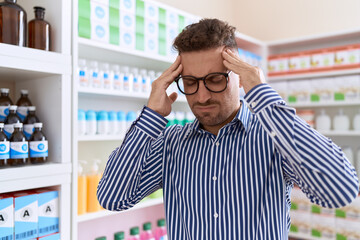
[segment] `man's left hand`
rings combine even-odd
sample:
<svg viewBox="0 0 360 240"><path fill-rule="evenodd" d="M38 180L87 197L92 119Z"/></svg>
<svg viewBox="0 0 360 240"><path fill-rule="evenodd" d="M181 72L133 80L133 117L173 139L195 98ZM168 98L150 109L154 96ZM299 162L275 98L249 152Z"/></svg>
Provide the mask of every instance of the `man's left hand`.
<svg viewBox="0 0 360 240"><path fill-rule="evenodd" d="M229 49L225 48L223 52L222 53L223 59L224 57L223 63L225 67L229 70L230 70L239 76L240 86L244 88L245 93L247 93L255 86L266 82L265 77L262 70L260 68L256 67L253 66L243 61L239 58L239 56Z"/></svg>

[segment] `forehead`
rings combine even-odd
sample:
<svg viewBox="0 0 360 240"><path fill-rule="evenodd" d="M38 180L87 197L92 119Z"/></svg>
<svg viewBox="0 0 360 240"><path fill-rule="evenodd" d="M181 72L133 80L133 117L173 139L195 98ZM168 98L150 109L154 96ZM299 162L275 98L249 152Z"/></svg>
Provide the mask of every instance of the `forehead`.
<svg viewBox="0 0 360 240"><path fill-rule="evenodd" d="M220 47L206 50L197 51L182 53L180 54L181 58L181 63L183 67L182 75L192 75L198 77L200 77L212 72L222 72L226 69L223 64L223 60L222 53L224 46Z"/></svg>

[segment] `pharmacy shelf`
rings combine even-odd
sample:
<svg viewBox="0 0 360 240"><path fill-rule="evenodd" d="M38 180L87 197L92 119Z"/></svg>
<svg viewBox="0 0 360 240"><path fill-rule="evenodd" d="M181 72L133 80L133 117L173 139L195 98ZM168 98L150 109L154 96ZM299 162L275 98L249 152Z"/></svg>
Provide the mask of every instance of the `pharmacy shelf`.
<svg viewBox="0 0 360 240"><path fill-rule="evenodd" d="M322 107L328 107L347 106L360 106L360 101L339 101L337 102L327 102L309 103L289 103L288 105L292 107L299 108L303 108Z"/></svg>
<svg viewBox="0 0 360 240"><path fill-rule="evenodd" d="M78 136L78 140L79 142L90 141L122 141L124 138L124 136L118 135L84 135L82 136Z"/></svg>
<svg viewBox="0 0 360 240"><path fill-rule="evenodd" d="M104 97L108 97L112 98L116 97L120 99L127 100L131 99L144 100L148 100L150 93L125 92L116 90L95 88L90 88L80 87L78 90L79 97L92 97L97 96L102 98ZM183 96L178 96L178 98L175 102L182 102L182 103L186 102L186 98Z"/></svg>
<svg viewBox="0 0 360 240"><path fill-rule="evenodd" d="M317 78L333 77L338 76L352 75L356 74L360 74L360 68L354 68L356 69L336 70L327 71L308 73L296 74L292 74L277 76L272 76L268 77L268 81L271 82L281 81L292 80L304 79Z"/></svg>
<svg viewBox="0 0 360 240"><path fill-rule="evenodd" d="M112 211L104 210L97 212L93 213L89 213L81 215L77 217L78 222L83 222L92 220L100 218L114 215L119 214L126 212L137 210L158 205L163 204L163 198L159 198L157 199L153 199L144 201L139 203L133 207L127 210L121 211Z"/></svg>
<svg viewBox="0 0 360 240"><path fill-rule="evenodd" d="M115 45L110 44L79 37L78 40L79 56L80 58L91 59L107 62L120 64L121 65L134 66L157 71L163 71L166 69L174 62L175 58L168 57L156 55L151 53L147 53L143 51L133 50Z"/></svg>
<svg viewBox="0 0 360 240"><path fill-rule="evenodd" d="M320 133L326 136L343 136L356 137L360 137L360 131L337 131L333 130L331 131L320 131Z"/></svg>
<svg viewBox="0 0 360 240"><path fill-rule="evenodd" d="M60 75L62 74L71 75L71 56L66 55L54 52L46 51L0 43L0 75L2 79L12 80L25 79L32 79L44 77L54 75Z"/></svg>
<svg viewBox="0 0 360 240"><path fill-rule="evenodd" d="M9 168L5 168L0 170L0 193L4 193L14 191L29 189L39 188L44 187L71 183L71 177L72 167L71 163L51 163L47 164L39 165L17 167Z"/></svg>

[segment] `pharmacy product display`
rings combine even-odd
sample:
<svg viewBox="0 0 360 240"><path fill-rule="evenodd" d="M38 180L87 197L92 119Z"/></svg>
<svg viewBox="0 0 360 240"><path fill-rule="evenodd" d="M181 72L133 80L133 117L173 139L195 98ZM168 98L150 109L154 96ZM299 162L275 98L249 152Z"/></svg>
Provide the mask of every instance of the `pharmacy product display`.
<svg viewBox="0 0 360 240"><path fill-rule="evenodd" d="M312 204L301 191L299 188L295 187L292 191L292 201L290 214L292 221L290 229L290 233L300 234L304 237L320 239L360 239L360 232L358 227L360 223L360 197L356 198L351 204L343 208L333 209L323 208L317 205Z"/></svg>
<svg viewBox="0 0 360 240"><path fill-rule="evenodd" d="M110 1L79 0L78 24L78 33L80 37L111 44L121 47L128 50L136 50L151 54L163 56L173 56L177 53L172 49L172 42L179 32L186 26L194 22L197 22L199 18L190 14L184 13L172 8L158 6L155 2L151 2L136 0L130 0L122 1L118 0Z"/></svg>
<svg viewBox="0 0 360 240"><path fill-rule="evenodd" d="M21 6L17 4L17 0L6 0L0 3L0 43L4 43L26 47L27 15L25 11Z"/></svg>
<svg viewBox="0 0 360 240"><path fill-rule="evenodd" d="M249 64L260 68L264 67L262 65L262 57L257 55L253 53L240 48L238 48L238 51L240 59Z"/></svg>
<svg viewBox="0 0 360 240"><path fill-rule="evenodd" d="M302 73L322 71L327 71L343 69L360 68L360 44L355 44L353 45L348 45L322 49L300 52L296 52L287 54L273 55L268 58L268 76L274 76L298 73Z"/></svg>
<svg viewBox="0 0 360 240"><path fill-rule="evenodd" d="M110 65L109 63L104 62L100 62L92 60L83 59L79 59L78 64L79 86L83 88L91 88L102 89L115 90L125 92L150 93L151 89L151 84L157 77L161 75L160 71L156 73L152 70L142 69L135 68L137 67L122 66L115 64Z"/></svg>
<svg viewBox="0 0 360 240"><path fill-rule="evenodd" d="M114 240L167 240L167 235L165 219L158 219L157 224L157 226L153 231L151 222L147 222L143 223L143 227L141 232L139 226L135 226L131 228L127 231L121 231L114 233ZM95 240L104 240L108 239L104 236L100 236L100 237L95 238Z"/></svg>
<svg viewBox="0 0 360 240"><path fill-rule="evenodd" d="M59 192L50 188L39 189L0 194L0 215L3 222L0 226L0 239L45 239L60 240L59 227Z"/></svg>
<svg viewBox="0 0 360 240"><path fill-rule="evenodd" d="M50 49L50 36L51 28L49 23L48 22L44 20L45 14L45 8L41 7L34 7L35 19L31 20L28 25L28 29L29 33L28 38L28 47L33 48L49 51Z"/></svg>
<svg viewBox="0 0 360 240"><path fill-rule="evenodd" d="M328 78L310 79L306 79L286 81L276 82L271 82L270 84L282 97L285 100L289 103L326 103L346 101L348 102L355 101L360 101L360 75L348 75L350 76L334 77Z"/></svg>

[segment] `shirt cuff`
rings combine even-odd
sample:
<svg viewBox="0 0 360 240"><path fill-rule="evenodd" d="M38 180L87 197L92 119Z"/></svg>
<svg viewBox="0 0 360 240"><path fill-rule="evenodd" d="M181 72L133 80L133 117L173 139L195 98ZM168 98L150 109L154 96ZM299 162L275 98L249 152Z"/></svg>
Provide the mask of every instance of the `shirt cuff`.
<svg viewBox="0 0 360 240"><path fill-rule="evenodd" d="M145 106L144 107L140 115L137 120L133 123L136 127L142 130L153 138L156 139L161 133L165 128L168 122L168 120L158 113L149 108Z"/></svg>
<svg viewBox="0 0 360 240"><path fill-rule="evenodd" d="M250 90L244 97L247 103L250 110L254 113L260 112L263 109L275 103L279 103L280 102L285 103L279 94L272 88L267 83L264 83L257 85Z"/></svg>

